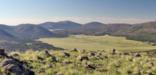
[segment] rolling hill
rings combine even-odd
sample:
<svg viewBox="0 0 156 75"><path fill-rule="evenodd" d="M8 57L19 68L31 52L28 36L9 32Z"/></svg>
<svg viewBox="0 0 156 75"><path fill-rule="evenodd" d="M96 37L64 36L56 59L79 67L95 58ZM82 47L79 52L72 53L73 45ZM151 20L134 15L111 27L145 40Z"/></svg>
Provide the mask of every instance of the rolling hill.
<svg viewBox="0 0 156 75"><path fill-rule="evenodd" d="M54 33L53 33L46 29L42 27L36 25L30 24L23 24L19 25L15 27L14 26L14 31L15 31L17 36L22 39L37 39L43 37L50 37L55 36Z"/></svg>
<svg viewBox="0 0 156 75"><path fill-rule="evenodd" d="M62 30L54 31L55 32L59 32L58 34L60 33L61 34L65 33L66 35L69 34L67 35L74 34L78 34L93 35L103 35L107 34L117 36L124 36L128 38L129 39L143 41L154 42L155 44L156 40L155 38L156 36L156 22L149 22L137 24L117 24L119 23L113 24L104 24L97 22L90 22L92 23L88 23L80 26L82 27L75 29Z"/></svg>
<svg viewBox="0 0 156 75"><path fill-rule="evenodd" d="M113 35L126 36L131 38L142 37L137 40L145 39L151 41L153 40L155 43L154 39L155 40L156 28L156 22L151 22L136 24L117 24L119 23L113 24L105 24L97 22L92 22L85 24L80 24L70 21L61 21L59 22L47 22L39 24L22 24L15 26L0 25L0 33L1 39L4 39L9 38L6 40L12 39L16 39L14 38L21 39L35 39L43 37L48 37L63 36L73 34L79 34L96 35L103 35L108 34Z"/></svg>
<svg viewBox="0 0 156 75"><path fill-rule="evenodd" d="M23 51L29 49L37 50L42 49L62 49L60 48L54 47L53 45L49 45L45 43L35 41L35 39L44 38L42 37L47 37L58 36L56 35L52 32L51 32L48 30L40 26L35 25L31 24L20 24L22 25L14 26L0 25L0 48L6 49L8 51L18 50ZM27 45L28 42L31 45Z"/></svg>
<svg viewBox="0 0 156 75"><path fill-rule="evenodd" d="M156 42L156 38L155 40L156 34L156 22L148 22L146 23L136 24L132 26L128 29L124 31L126 33L124 35L128 36L127 37L131 39L143 41ZM120 34L119 32L118 34Z"/></svg>
<svg viewBox="0 0 156 75"><path fill-rule="evenodd" d="M15 26L10 26L1 24L0 27L0 45L4 44L5 42L5 45L9 44L9 42L18 43L28 42L33 41L40 38L57 37L65 37L71 35L79 34L92 35L97 35L95 36L110 34L108 35L119 36L123 36L133 40L145 41L149 42L156 43L156 22L149 22L137 24L117 24L119 23L113 24L105 24L98 22L92 22L84 24L81 24L70 21L61 21L59 22L47 22L39 24L22 24Z"/></svg>
<svg viewBox="0 0 156 75"><path fill-rule="evenodd" d="M40 26L49 30L56 31L54 30L59 30L70 29L74 29L82 27L80 26L82 25L71 21L61 21L59 22L47 22L39 24L39 26Z"/></svg>

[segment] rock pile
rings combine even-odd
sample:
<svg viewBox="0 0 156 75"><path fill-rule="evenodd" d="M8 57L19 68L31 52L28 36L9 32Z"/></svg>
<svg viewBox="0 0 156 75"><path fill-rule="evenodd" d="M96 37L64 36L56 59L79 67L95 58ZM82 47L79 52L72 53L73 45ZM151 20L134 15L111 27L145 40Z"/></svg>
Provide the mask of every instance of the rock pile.
<svg viewBox="0 0 156 75"><path fill-rule="evenodd" d="M7 55L7 52L6 54L4 49L0 49L1 51L0 52L0 56L1 56L5 57L3 61L1 62L1 66L4 70L6 73L6 75L13 75L11 74L16 75L35 75L35 73L29 69L27 69L24 65L26 64L22 63L23 62L19 60Z"/></svg>

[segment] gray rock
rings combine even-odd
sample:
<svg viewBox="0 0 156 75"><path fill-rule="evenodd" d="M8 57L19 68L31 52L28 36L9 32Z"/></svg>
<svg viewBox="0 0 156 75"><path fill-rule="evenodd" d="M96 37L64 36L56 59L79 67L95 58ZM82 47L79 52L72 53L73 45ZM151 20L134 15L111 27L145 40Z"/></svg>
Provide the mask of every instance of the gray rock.
<svg viewBox="0 0 156 75"><path fill-rule="evenodd" d="M9 74L10 73L12 73L16 75L20 75L23 74L23 68L20 67L20 66L12 64L7 64L9 65L4 66L4 70Z"/></svg>
<svg viewBox="0 0 156 75"><path fill-rule="evenodd" d="M88 56L82 55L81 55L76 58L80 61L86 60L89 60Z"/></svg>
<svg viewBox="0 0 156 75"><path fill-rule="evenodd" d="M86 64L85 66L84 64L85 68L93 70L97 69L96 68L96 67L90 64Z"/></svg>
<svg viewBox="0 0 156 75"><path fill-rule="evenodd" d="M6 54L4 49L0 49L0 56L7 56L7 54Z"/></svg>
<svg viewBox="0 0 156 75"><path fill-rule="evenodd" d="M112 55L115 55L116 53L116 49L113 49L112 51Z"/></svg>
<svg viewBox="0 0 156 75"><path fill-rule="evenodd" d="M25 65L13 59L4 59L1 63L2 68L3 68L6 73L6 75L14 74L15 75L34 75L34 72L28 69L27 69L22 65Z"/></svg>
<svg viewBox="0 0 156 75"><path fill-rule="evenodd" d="M72 61L67 60L63 61L64 66L65 65L70 64L72 64Z"/></svg>
<svg viewBox="0 0 156 75"><path fill-rule="evenodd" d="M135 53L134 56L137 57L141 57L141 54L137 53Z"/></svg>
<svg viewBox="0 0 156 75"><path fill-rule="evenodd" d="M74 52L78 52L78 50L79 49L75 48L71 51Z"/></svg>
<svg viewBox="0 0 156 75"><path fill-rule="evenodd" d="M126 52L124 52L123 55L130 55L130 53Z"/></svg>
<svg viewBox="0 0 156 75"><path fill-rule="evenodd" d="M61 54L65 57L70 57L70 53L64 52Z"/></svg>
<svg viewBox="0 0 156 75"><path fill-rule="evenodd" d="M44 53L46 56L51 56L51 55L48 50L45 50Z"/></svg>
<svg viewBox="0 0 156 75"><path fill-rule="evenodd" d="M90 56L95 56L96 54L96 52L91 52L87 54Z"/></svg>
<svg viewBox="0 0 156 75"><path fill-rule="evenodd" d="M53 62L57 62L58 60L59 59L55 56L51 56L52 63Z"/></svg>
<svg viewBox="0 0 156 75"><path fill-rule="evenodd" d="M1 63L2 68L3 67L8 65L9 64L10 64L20 65L18 62L12 59L4 59Z"/></svg>

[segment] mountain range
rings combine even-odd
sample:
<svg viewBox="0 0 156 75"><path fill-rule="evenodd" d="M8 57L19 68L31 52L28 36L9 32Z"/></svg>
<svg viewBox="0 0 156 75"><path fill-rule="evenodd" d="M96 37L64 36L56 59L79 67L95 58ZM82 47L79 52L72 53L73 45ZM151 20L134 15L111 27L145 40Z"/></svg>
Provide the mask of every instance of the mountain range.
<svg viewBox="0 0 156 75"><path fill-rule="evenodd" d="M98 36L107 34L115 36L124 36L128 38L129 39L137 40L142 41L146 41L154 43L156 43L156 22L149 22L137 24L126 24L122 23L106 24L98 22L92 22L84 24L81 24L70 21L62 21L58 22L47 22L39 24L22 24L14 26L12 26L1 24L0 27L0 48L3 48L4 45L12 44L13 45L17 44L18 45L24 42L24 43L31 42L29 41L35 42L33 41L40 38L49 37L65 37L69 35L81 34L90 35L96 35ZM10 47L9 45L7 48Z"/></svg>
<svg viewBox="0 0 156 75"><path fill-rule="evenodd" d="M137 24L129 24L119 23L109 24L105 24L98 22L92 22L85 24L81 24L81 26L76 28L66 29L62 30L56 29L58 30L52 32L59 34L63 34L63 33L67 35L76 34L94 35L103 35L107 34L115 36L124 36L128 38L129 39L143 41L152 42L156 43L156 21L152 21L154 22L149 22Z"/></svg>

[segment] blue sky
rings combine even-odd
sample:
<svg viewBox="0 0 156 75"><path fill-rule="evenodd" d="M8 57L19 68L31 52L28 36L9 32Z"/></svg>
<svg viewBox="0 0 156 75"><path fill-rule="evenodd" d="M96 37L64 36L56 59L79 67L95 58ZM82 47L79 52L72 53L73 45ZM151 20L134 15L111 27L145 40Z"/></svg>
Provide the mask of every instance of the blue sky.
<svg viewBox="0 0 156 75"><path fill-rule="evenodd" d="M156 0L0 0L0 23L5 24L10 24L29 23L40 23L46 21L55 21L70 20L81 23L85 23L91 21L99 21L105 23L121 23L119 22L128 23L136 23L148 21L152 21L156 20Z"/></svg>

